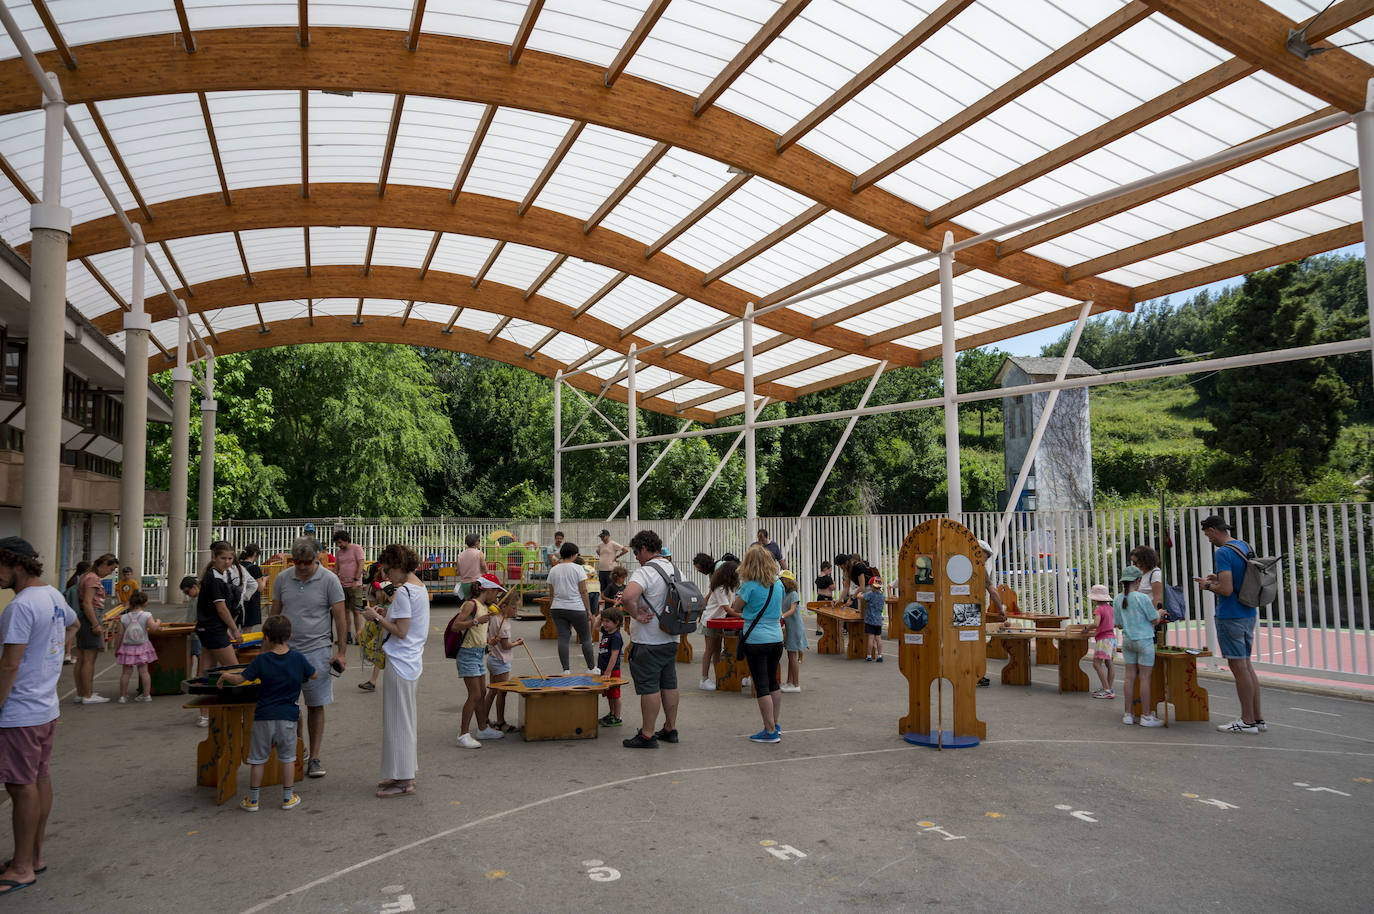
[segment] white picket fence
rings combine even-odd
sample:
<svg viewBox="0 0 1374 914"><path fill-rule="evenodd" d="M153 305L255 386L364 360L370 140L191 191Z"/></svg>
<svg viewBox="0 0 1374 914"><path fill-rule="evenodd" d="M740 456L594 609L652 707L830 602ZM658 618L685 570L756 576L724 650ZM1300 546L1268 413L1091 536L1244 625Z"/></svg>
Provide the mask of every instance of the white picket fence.
<svg viewBox="0 0 1374 914"><path fill-rule="evenodd" d="M1085 618L1087 587L1100 581L1112 588L1134 545L1151 545L1159 552L1167 584L1183 584L1189 619L1172 625L1171 643L1216 649L1210 622L1210 595L1204 596L1192 579L1212 572L1212 547L1200 533L1200 519L1215 512L1227 518L1237 535L1262 555L1284 554L1279 600L1261 610L1256 654L1260 668L1322 678L1374 683L1374 632L1369 621L1374 561L1374 504L1350 504L1175 508L1143 510L1017 513L993 566L993 579L1013 586L1023 609ZM761 518L759 522L784 549L808 599L814 594L813 581L821 561L855 551L879 569L885 581L895 583L900 544L917 524L935 515L897 514L800 518ZM391 541L409 544L424 557L450 562L461 549L465 534L508 530L518 541L550 544L555 527L549 519L436 518L405 520L317 518L313 520L324 543L336 528L345 528L370 557ZM741 553L755 538L744 519L642 520L640 527L657 530L680 568L687 570L695 553ZM287 521L235 522L214 526L211 536L242 546L256 542L266 555L288 551L307 519ZM624 521L565 520L558 528L589 553L601 528L610 528L615 540L627 543L631 533ZM166 568L166 530L145 529L145 575L160 576ZM971 512L961 519L979 538L992 542L1001 515ZM186 569L197 570L197 528L188 526Z"/></svg>

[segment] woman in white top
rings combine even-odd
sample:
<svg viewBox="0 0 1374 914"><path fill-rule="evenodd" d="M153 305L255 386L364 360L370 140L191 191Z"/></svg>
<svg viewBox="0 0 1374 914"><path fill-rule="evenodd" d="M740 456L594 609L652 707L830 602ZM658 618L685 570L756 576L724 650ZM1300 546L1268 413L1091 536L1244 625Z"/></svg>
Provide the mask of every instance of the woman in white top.
<svg viewBox="0 0 1374 914"><path fill-rule="evenodd" d="M1129 557L1133 565L1141 570L1141 576L1137 584L1136 591L1148 597L1152 606L1157 610L1164 609L1164 588L1162 571L1157 554L1153 548L1147 545L1139 545L1132 550ZM1162 631L1162 623L1156 623L1156 636Z"/></svg>
<svg viewBox="0 0 1374 914"><path fill-rule="evenodd" d="M706 623L713 619L725 616L739 586L738 561L721 560L710 575L710 590L701 619L701 628L705 636L705 651L703 655L700 690L715 691L714 666L722 650L723 638L717 631L707 627Z"/></svg>
<svg viewBox="0 0 1374 914"><path fill-rule="evenodd" d="M423 665L423 651L429 628L429 595L415 573L420 561L416 552L405 545L394 544L384 547L378 559L380 574L395 588L389 607L370 606L364 612L365 619L377 621L387 634L382 649L387 658L383 681L382 754L378 798L393 798L415 794L415 774L418 760L416 692Z"/></svg>
<svg viewBox="0 0 1374 914"><path fill-rule="evenodd" d="M596 642L591 641L591 614L586 569L578 562L579 548L575 543L565 541L559 552L560 561L549 570L548 579L551 595L550 612L558 631L558 653L563 675L570 675L569 656L571 633L576 630L585 662L587 675L600 675L596 663Z"/></svg>

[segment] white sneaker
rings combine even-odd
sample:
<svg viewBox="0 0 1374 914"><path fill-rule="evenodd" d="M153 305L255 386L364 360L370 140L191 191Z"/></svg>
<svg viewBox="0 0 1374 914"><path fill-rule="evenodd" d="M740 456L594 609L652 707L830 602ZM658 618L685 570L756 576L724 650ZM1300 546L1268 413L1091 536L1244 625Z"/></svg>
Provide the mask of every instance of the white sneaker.
<svg viewBox="0 0 1374 914"><path fill-rule="evenodd" d="M1164 727L1164 722L1158 718L1153 714L1146 714L1141 717L1139 724L1140 726L1150 728Z"/></svg>
<svg viewBox="0 0 1374 914"><path fill-rule="evenodd" d="M500 731L493 728L479 729L476 733L477 740L494 740L503 738L504 734Z"/></svg>
<svg viewBox="0 0 1374 914"><path fill-rule="evenodd" d="M208 728L209 724L209 717L202 716L197 719L196 725L201 728Z"/></svg>
<svg viewBox="0 0 1374 914"><path fill-rule="evenodd" d="M107 703L111 700L96 693L93 693L90 697L84 698L78 698L78 702L82 704L94 704Z"/></svg>
<svg viewBox="0 0 1374 914"><path fill-rule="evenodd" d="M1124 714L1122 719L1122 723L1126 725L1134 725L1136 721L1132 715L1128 714Z"/></svg>
<svg viewBox="0 0 1374 914"><path fill-rule="evenodd" d="M133 700L137 702L147 703L148 702L152 702L153 698L151 695L146 694L135 697Z"/></svg>
<svg viewBox="0 0 1374 914"><path fill-rule="evenodd" d="M463 733L457 739L456 746L467 749L481 749L481 743L469 733Z"/></svg>
<svg viewBox="0 0 1374 914"><path fill-rule="evenodd" d="M741 681L741 687L749 687L751 684L751 677L744 677Z"/></svg>
<svg viewBox="0 0 1374 914"><path fill-rule="evenodd" d="M599 678L601 675L601 671L596 668L588 668L585 673L586 676L597 677Z"/></svg>
<svg viewBox="0 0 1374 914"><path fill-rule="evenodd" d="M118 699L118 703L125 704L129 702L129 699L125 696L120 696Z"/></svg>
<svg viewBox="0 0 1374 914"><path fill-rule="evenodd" d="M564 676L569 676L571 675L571 671L569 669L565 669L561 671L561 675Z"/></svg>
<svg viewBox="0 0 1374 914"><path fill-rule="evenodd" d="M796 693L801 691L801 687L799 685L783 684L780 688L780 692L791 693Z"/></svg>
<svg viewBox="0 0 1374 914"><path fill-rule="evenodd" d="M713 691L717 690L717 685L713 680L707 679L700 680L699 689L703 691Z"/></svg>

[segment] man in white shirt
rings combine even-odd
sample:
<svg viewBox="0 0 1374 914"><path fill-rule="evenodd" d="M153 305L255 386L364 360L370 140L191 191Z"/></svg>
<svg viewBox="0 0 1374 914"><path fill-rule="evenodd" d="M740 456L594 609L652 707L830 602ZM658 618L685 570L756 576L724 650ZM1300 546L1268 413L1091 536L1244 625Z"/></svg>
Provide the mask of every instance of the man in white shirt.
<svg viewBox="0 0 1374 914"><path fill-rule="evenodd" d="M662 544L658 534L645 529L632 537L629 549L641 566L631 574L621 598L623 608L631 617L631 648L628 659L631 677L640 700L642 719L641 728L634 736L622 742L626 748L657 748L660 740L672 743L679 742L676 721L680 695L676 675L677 637L662 631L656 615L666 606L667 582L648 564L653 563L670 577L673 571L671 562L662 557ZM664 728L654 731L660 709L664 716Z"/></svg>
<svg viewBox="0 0 1374 914"><path fill-rule="evenodd" d="M17 536L0 539L0 587L11 587L17 594L0 617L0 739L0 775L13 806L13 856L0 873L0 895L9 895L33 884L43 869L43 839L53 800L49 766L59 708L56 687L62 668L65 638L77 628L77 617L60 592L42 582L42 566L33 545Z"/></svg>

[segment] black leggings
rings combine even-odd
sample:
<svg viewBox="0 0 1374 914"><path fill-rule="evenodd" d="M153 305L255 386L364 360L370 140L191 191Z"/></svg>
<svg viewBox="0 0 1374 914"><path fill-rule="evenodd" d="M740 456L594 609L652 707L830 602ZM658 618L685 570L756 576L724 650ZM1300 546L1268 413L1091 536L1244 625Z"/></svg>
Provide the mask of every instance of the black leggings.
<svg viewBox="0 0 1374 914"><path fill-rule="evenodd" d="M569 648L572 631L576 631L581 643L581 648L586 664L586 670L596 667L596 648L590 640L589 615L583 610L552 609L551 614L556 625L558 633L558 654L563 669L572 669L569 665Z"/></svg>
<svg viewBox="0 0 1374 914"><path fill-rule="evenodd" d="M779 666L783 651L783 641L758 644L746 643L744 649L754 691L756 697L764 697L780 690Z"/></svg>

